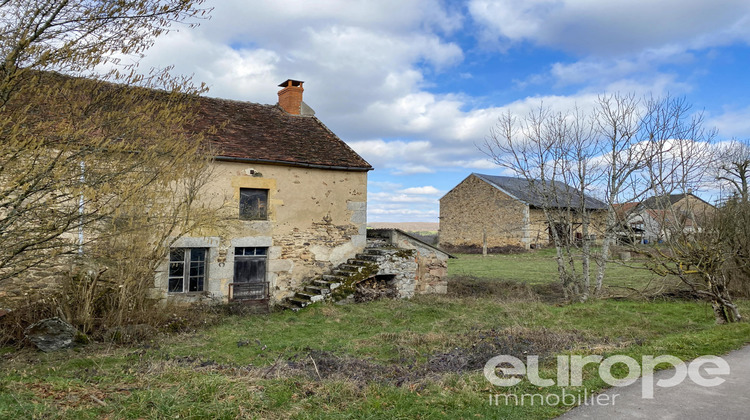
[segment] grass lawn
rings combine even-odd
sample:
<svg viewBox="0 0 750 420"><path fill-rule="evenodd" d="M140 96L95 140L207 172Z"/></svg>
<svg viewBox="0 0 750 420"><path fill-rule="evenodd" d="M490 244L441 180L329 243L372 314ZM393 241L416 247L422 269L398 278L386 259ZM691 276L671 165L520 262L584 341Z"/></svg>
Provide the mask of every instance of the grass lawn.
<svg viewBox="0 0 750 420"><path fill-rule="evenodd" d="M558 281L557 266L555 260L555 250L550 248L537 251L510 255L491 255L485 256L474 254L460 254L457 259L450 261L450 274L456 276L471 276L481 279L495 280L500 279L521 282L526 284L537 285L553 283ZM611 296L633 295L633 289L650 293L656 293L660 288L673 287L680 283L675 279L666 279L658 276L648 270L641 268L642 264L636 261L623 262L615 261L607 265L604 285L605 293ZM593 283L597 270L596 264L592 260L590 270L591 279ZM579 262L578 267L578 273L583 272Z"/></svg>
<svg viewBox="0 0 750 420"><path fill-rule="evenodd" d="M550 305L535 299L496 295L472 296L455 294L447 296L420 296L408 301L380 301L357 305L318 304L299 313L283 312L264 316L228 317L219 324L188 334L158 336L151 342L124 346L97 344L47 355L29 348L0 350L0 418L330 418L524 418L529 419L552 418L568 409L563 405L503 405L490 404L491 394L562 393L561 387L538 388L525 381L511 388L493 387L480 372L488 358L505 353L519 357L540 354L542 362L541 377L554 378L554 355L567 354L629 355L638 359L644 354L671 354L687 360L703 354L721 354L750 342L750 323L715 326L710 306L700 302L671 300L651 301L613 299L568 305ZM476 258L478 270L490 270L484 264L500 264L492 267L538 267L541 262L528 254L519 256ZM566 393L580 393L604 388L593 367L585 370L583 387L566 387ZM467 270L469 258L452 261L451 270ZM750 312L750 302L742 301L741 311ZM495 278L516 278L498 274Z"/></svg>

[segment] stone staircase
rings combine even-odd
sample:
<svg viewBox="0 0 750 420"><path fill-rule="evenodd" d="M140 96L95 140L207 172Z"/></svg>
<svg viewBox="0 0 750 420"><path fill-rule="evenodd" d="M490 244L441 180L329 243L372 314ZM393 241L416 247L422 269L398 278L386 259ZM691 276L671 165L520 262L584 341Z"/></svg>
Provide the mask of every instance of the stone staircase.
<svg viewBox="0 0 750 420"><path fill-rule="evenodd" d="M336 300L344 298L353 293L356 283L376 274L378 270L378 260L386 251L377 247L368 247L351 259L332 270L331 274L322 275L304 286L291 297L285 299L277 304L278 307L294 311L298 311L311 304L331 298Z"/></svg>

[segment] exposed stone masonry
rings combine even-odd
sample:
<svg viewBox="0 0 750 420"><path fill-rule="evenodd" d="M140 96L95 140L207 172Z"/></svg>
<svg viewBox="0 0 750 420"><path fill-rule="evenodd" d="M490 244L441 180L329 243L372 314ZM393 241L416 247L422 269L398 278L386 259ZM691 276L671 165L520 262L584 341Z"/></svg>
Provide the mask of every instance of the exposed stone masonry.
<svg viewBox="0 0 750 420"><path fill-rule="evenodd" d="M399 298L412 298L415 294L430 293L447 293L447 282L444 278L447 272L447 259L450 255L429 246L402 232L395 230L376 230L368 230L367 249L340 265L329 274L322 275L305 285L292 297L280 303L281 307L296 311L312 303L328 299L335 301L352 297L356 290L357 284L377 276L389 276L388 285L394 287Z"/></svg>

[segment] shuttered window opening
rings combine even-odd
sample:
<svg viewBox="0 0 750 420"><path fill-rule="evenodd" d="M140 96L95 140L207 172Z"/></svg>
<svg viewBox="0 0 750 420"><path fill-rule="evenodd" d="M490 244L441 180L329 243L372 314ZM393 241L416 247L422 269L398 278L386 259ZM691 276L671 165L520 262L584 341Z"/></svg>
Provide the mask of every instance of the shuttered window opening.
<svg viewBox="0 0 750 420"><path fill-rule="evenodd" d="M267 299L268 291L266 280L267 248L261 247L235 247L234 271L233 290L232 295L233 299Z"/></svg>

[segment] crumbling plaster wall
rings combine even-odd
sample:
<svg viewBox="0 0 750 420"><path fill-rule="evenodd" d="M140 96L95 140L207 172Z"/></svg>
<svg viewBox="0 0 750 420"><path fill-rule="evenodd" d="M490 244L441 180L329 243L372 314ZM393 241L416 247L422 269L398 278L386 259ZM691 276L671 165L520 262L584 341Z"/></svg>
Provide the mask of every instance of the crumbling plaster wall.
<svg viewBox="0 0 750 420"><path fill-rule="evenodd" d="M174 245L180 247L208 247L208 274L206 290L202 293L167 294L167 261L156 274L155 292L176 300L196 300L206 295L227 300L228 284L233 281L234 251L236 247L268 247L267 264L267 281L270 285L271 300L277 301L291 294L307 280L329 271L364 249L366 242L366 223L367 171L349 171L218 161L208 189L212 202L226 201L227 228L201 237L182 238ZM268 221L239 221L239 188L253 188L268 189Z"/></svg>

